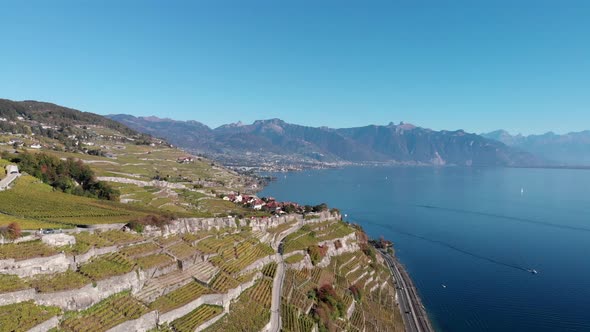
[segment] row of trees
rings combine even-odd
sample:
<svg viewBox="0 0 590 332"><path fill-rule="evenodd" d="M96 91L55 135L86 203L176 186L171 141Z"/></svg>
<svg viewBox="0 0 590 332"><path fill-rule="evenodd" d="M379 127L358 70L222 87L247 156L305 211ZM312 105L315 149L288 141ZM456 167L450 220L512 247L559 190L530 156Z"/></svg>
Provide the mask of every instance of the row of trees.
<svg viewBox="0 0 590 332"><path fill-rule="evenodd" d="M58 158L44 153L33 154L26 152L16 154L3 153L2 158L18 164L21 172L25 172L40 179L44 182L61 191L75 195L92 197L109 200L118 200L120 195L119 191L113 188L108 184L101 181L97 181L94 173L89 166L85 165L82 161L69 158L64 161Z"/></svg>

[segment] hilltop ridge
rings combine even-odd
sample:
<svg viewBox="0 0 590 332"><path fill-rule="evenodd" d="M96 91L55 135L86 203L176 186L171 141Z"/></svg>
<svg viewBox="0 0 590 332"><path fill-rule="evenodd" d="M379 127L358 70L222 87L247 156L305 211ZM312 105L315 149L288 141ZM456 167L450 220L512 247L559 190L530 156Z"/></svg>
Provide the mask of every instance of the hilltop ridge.
<svg viewBox="0 0 590 332"><path fill-rule="evenodd" d="M284 164L299 162L309 165L321 164L382 163L413 165L503 166L523 166L540 164L540 160L529 153L509 147L502 143L460 130L452 131L436 131L405 123L337 129L326 127L313 127L291 124L279 119L258 120L250 124L235 124L223 125L214 129L195 121L180 121L164 119L157 120L127 115L109 115L108 117L139 131L165 138L172 143L195 152L210 156L228 165L260 166L274 162Z"/></svg>

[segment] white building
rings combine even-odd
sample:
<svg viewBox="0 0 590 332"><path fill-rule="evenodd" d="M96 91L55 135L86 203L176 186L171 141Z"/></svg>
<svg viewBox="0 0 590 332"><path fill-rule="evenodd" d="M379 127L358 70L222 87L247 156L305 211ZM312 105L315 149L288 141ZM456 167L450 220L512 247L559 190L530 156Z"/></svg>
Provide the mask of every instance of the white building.
<svg viewBox="0 0 590 332"><path fill-rule="evenodd" d="M14 165L9 165L7 166L6 167L6 173L9 174L19 174L18 166Z"/></svg>

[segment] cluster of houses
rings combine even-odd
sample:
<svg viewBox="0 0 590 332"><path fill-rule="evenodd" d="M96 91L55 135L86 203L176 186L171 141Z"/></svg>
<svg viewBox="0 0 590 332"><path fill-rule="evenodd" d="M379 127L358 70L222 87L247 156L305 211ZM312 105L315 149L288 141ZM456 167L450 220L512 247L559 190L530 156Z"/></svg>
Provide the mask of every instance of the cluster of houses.
<svg viewBox="0 0 590 332"><path fill-rule="evenodd" d="M233 202L233 203L242 205L246 207L249 207L255 210L262 210L277 214L295 213L294 212L300 213L304 213L304 208L298 204L293 202L277 202L274 198L270 197L259 198L253 195L237 194L230 194L223 197L224 200Z"/></svg>
<svg viewBox="0 0 590 332"><path fill-rule="evenodd" d="M22 140L13 138L14 139L10 139L6 144L13 146L20 147L25 147L25 143ZM40 143L36 142L34 143L29 145L28 147L34 149L41 149L42 147L42 145Z"/></svg>

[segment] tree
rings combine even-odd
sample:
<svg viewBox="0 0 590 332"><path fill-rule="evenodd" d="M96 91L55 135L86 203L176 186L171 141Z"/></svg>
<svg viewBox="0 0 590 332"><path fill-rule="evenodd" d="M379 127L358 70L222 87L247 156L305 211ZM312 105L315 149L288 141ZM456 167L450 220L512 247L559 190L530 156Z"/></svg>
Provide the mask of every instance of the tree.
<svg viewBox="0 0 590 332"><path fill-rule="evenodd" d="M21 235L21 229L20 224L12 222L14 223L10 223L7 228L7 234L9 238L14 240L15 239L19 238Z"/></svg>

